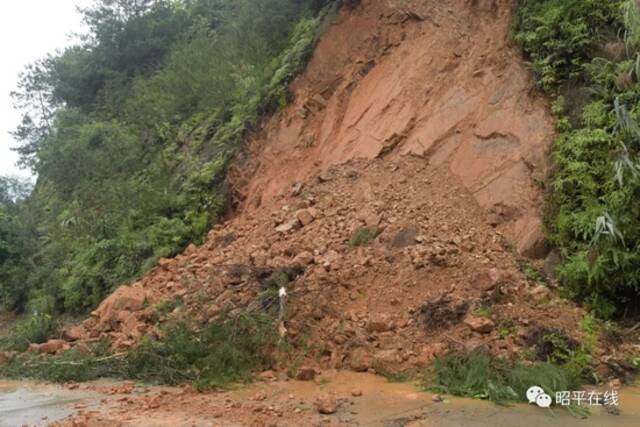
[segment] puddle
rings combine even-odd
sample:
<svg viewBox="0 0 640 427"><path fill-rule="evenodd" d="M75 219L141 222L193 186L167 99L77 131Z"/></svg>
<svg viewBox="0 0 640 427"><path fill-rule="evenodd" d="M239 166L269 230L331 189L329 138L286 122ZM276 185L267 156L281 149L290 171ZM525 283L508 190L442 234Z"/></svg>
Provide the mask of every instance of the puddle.
<svg viewBox="0 0 640 427"><path fill-rule="evenodd" d="M13 427L25 425L34 426L45 426L50 423L61 419L77 411L80 406L88 406L97 404L98 400L97 395L83 391L73 391L50 385L38 385L29 383L11 382L0 382L0 427Z"/></svg>
<svg viewBox="0 0 640 427"><path fill-rule="evenodd" d="M369 427L576 427L640 427L640 386L626 387L620 393L620 415L610 415L602 408L594 408L587 419L576 418L564 409L547 410L531 405L498 406L490 402L444 396L445 401L440 403L433 402L431 393L420 391L415 385L408 383L391 383L382 377L351 372L324 371L315 381L280 381L268 383L259 382L222 393L184 394L180 388L143 387L125 396L100 391L122 383L109 383L106 387L97 383L86 385L93 390L69 390L54 386L24 382L0 382L0 427L12 427L24 425L44 426L82 410L95 415L92 419L106 423L87 425L158 426L252 426L256 406L279 407L284 411L284 418L274 418L275 426L330 425ZM325 394L333 395L339 402L337 413L329 416L318 415L313 403L317 397ZM266 398L258 402L254 398L259 392ZM361 396L352 396L354 390L361 392ZM227 412L221 412L219 408L227 408Z"/></svg>
<svg viewBox="0 0 640 427"><path fill-rule="evenodd" d="M258 390L263 390L275 399L285 399L287 395L294 395L298 398L311 399L323 392L333 394L337 397L347 397L335 416L345 424L372 427L460 427L539 427L543 426L582 427L640 427L640 387L626 387L620 393L620 415L610 415L602 408L594 408L586 419L576 418L564 409L547 410L531 405L516 405L504 407L485 401L444 396L445 402L436 403L431 401L432 393L422 392L414 385L406 383L390 383L386 379L373 375L348 372L324 372L319 383L290 381L278 383L251 386L230 393L241 399L247 399ZM351 392L356 389L362 392L362 397L351 397Z"/></svg>

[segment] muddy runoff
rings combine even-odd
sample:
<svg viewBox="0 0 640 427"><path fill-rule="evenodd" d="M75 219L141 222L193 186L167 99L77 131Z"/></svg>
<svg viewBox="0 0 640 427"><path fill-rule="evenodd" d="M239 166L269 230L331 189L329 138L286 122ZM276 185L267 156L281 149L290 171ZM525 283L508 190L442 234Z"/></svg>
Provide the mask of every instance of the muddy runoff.
<svg viewBox="0 0 640 427"><path fill-rule="evenodd" d="M437 426L502 426L537 427L541 425L569 427L635 427L640 425L640 386L623 387L620 391L620 415L612 415L602 408L592 408L588 417L582 420L559 408L547 409L521 404L504 407L485 401L444 396L434 399L433 393L421 390L416 384L390 382L379 376L349 372L326 371L311 381L297 381L276 378L218 393L199 393L189 388L150 387L138 384L122 387L119 383L99 382L62 387L28 382L0 382L0 427L57 425L116 426L248 426L252 425L303 426L307 425L404 427ZM317 402L322 399L328 400L334 405L328 415L320 413Z"/></svg>

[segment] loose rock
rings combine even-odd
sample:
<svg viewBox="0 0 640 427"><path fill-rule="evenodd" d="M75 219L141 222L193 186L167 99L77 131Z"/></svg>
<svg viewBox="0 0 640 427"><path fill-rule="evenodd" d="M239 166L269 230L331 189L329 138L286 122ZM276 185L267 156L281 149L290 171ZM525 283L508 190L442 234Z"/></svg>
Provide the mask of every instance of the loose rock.
<svg viewBox="0 0 640 427"><path fill-rule="evenodd" d="M320 414L328 415L333 414L337 412L337 403L336 399L330 396L322 396L318 397L315 403L317 410Z"/></svg>
<svg viewBox="0 0 640 427"><path fill-rule="evenodd" d="M472 331L482 333L489 333L494 329L495 325L493 321L489 319L483 317L473 316L469 316L463 321Z"/></svg>
<svg viewBox="0 0 640 427"><path fill-rule="evenodd" d="M304 367L299 368L296 374L295 378L300 381L313 381L315 377L316 373L314 368L306 366L302 366Z"/></svg>

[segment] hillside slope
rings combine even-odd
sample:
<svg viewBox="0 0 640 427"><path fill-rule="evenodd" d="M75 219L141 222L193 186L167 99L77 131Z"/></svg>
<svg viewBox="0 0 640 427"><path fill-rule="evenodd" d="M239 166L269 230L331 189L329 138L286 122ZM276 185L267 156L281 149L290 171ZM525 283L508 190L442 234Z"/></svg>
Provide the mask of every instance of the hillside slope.
<svg viewBox="0 0 640 427"><path fill-rule="evenodd" d="M280 353L259 377L272 382L287 375L305 380L313 379L318 370L336 369L390 375L422 369L450 351L482 349L510 360L544 360L583 352L590 369L602 379L625 376L624 355L638 350L620 337L591 335L582 326L586 311L557 295L532 274L525 274L527 258L545 258L547 249L541 228L542 191L538 183L546 174L546 153L555 134L546 99L535 94L533 82L517 51L509 45L510 0L394 1L362 1L343 8L322 36L305 72L292 83L293 100L287 108L267 118L235 160L226 179L235 203L227 221L212 228L204 245L191 245L177 257L163 260L141 279L114 292L82 324L65 329L63 341L31 346L33 352L58 353L71 346L83 348L108 336L116 357L137 345L144 335L162 336L161 322L190 316L203 324L222 318L236 320L247 314L276 312ZM261 403L226 403L211 416L267 424L300 425L299 412L277 395L285 410L249 409ZM174 395L135 402L140 418ZM182 411L195 401L187 390L179 401ZM121 404L122 417L129 417L134 399ZM318 421L315 412L304 412L304 422Z"/></svg>
<svg viewBox="0 0 640 427"><path fill-rule="evenodd" d="M423 365L452 349L486 347L496 354L515 358L545 330L563 330L579 340L581 332L576 327L584 313L520 271L521 260L510 250L512 241L523 254L544 255L540 226L540 191L534 181L544 172L544 153L553 134L544 100L533 96L527 71L508 45L509 2L427 2L415 7L364 1L354 10L345 9L323 36L305 73L294 83L295 103L266 121L232 169L229 179L237 197L237 214L211 231L207 242L199 247L191 245L183 255L161 261L159 266L130 287L123 287L105 301L82 326L66 331L69 340L93 340L108 334L115 348L132 347L144 333L155 332L156 306L179 299L185 305L168 314L170 318L189 314L203 321L262 308L260 298L273 287L273 274L283 274L288 296L280 329L283 337L302 353L304 359L328 367L395 372Z"/></svg>

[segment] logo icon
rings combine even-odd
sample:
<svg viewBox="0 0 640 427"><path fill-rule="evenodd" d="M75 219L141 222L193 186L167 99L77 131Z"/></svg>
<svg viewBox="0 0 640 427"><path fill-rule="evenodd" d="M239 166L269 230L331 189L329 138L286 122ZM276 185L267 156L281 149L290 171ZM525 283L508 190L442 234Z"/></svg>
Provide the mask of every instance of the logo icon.
<svg viewBox="0 0 640 427"><path fill-rule="evenodd" d="M552 405L552 400L551 396L545 393L543 389L539 386L532 386L527 390L526 395L527 399L530 404L533 403L542 408L548 408Z"/></svg>

